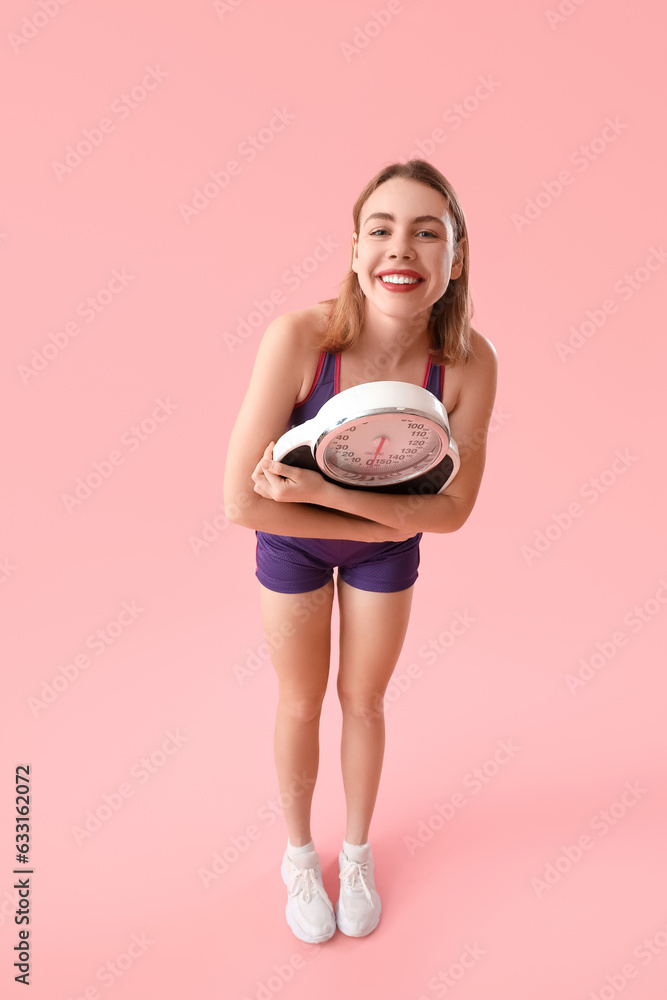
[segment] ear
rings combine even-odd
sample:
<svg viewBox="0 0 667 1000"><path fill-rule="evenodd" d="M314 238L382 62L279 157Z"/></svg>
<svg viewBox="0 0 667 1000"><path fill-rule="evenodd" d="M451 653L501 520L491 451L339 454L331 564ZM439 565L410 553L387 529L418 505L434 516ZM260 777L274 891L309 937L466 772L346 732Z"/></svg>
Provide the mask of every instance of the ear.
<svg viewBox="0 0 667 1000"><path fill-rule="evenodd" d="M451 279L455 279L461 276L463 267L466 245L466 240L462 239L456 251L452 265L450 276Z"/></svg>
<svg viewBox="0 0 667 1000"><path fill-rule="evenodd" d="M358 235L356 232L352 234L352 244L350 266L357 273L357 266L355 266L358 259L358 247L357 245Z"/></svg>

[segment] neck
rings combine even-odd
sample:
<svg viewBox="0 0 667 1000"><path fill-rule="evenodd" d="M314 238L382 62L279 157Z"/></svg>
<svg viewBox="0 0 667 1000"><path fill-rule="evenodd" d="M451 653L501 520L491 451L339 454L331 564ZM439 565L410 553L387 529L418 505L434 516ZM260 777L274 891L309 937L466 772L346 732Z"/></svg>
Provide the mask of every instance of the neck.
<svg viewBox="0 0 667 1000"><path fill-rule="evenodd" d="M365 314L358 343L365 356L378 356L385 353L391 360L392 364L399 364L418 356L422 357L426 355L431 343L431 329L429 325L430 308L424 312L407 317L391 317L367 308Z"/></svg>

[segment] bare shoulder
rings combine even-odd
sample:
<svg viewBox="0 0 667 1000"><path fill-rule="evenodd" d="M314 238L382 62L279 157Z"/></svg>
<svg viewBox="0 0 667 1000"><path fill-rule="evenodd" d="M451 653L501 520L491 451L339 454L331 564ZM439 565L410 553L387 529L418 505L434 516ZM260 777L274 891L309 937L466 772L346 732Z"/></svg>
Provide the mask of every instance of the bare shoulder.
<svg viewBox="0 0 667 1000"><path fill-rule="evenodd" d="M325 300L302 309L294 313L293 315L301 317L306 321L312 324L315 323L323 329L325 327L331 307L332 300Z"/></svg>
<svg viewBox="0 0 667 1000"><path fill-rule="evenodd" d="M491 341L472 327L470 337L472 352L465 363L447 367L445 381L443 402L448 413L460 408L464 401L480 394L488 398L494 399L497 380L497 354Z"/></svg>
<svg viewBox="0 0 667 1000"><path fill-rule="evenodd" d="M303 309L284 313L277 316L269 323L264 332L258 354L279 351L290 366L295 366L300 371L310 354L315 348L327 322L321 306L311 306Z"/></svg>
<svg viewBox="0 0 667 1000"><path fill-rule="evenodd" d="M306 346L316 347L326 328L330 307L329 302L320 302L303 309L287 314L300 332Z"/></svg>
<svg viewBox="0 0 667 1000"><path fill-rule="evenodd" d="M286 314L293 329L295 338L298 343L299 355L296 362L300 380L300 386L295 402L302 402L309 393L316 373L321 350L320 345L327 325L329 313L331 306L330 302L326 301Z"/></svg>
<svg viewBox="0 0 667 1000"><path fill-rule="evenodd" d="M492 342L478 331L471 327L471 344L473 355L471 359L471 363L484 369L497 370L497 352Z"/></svg>
<svg viewBox="0 0 667 1000"><path fill-rule="evenodd" d="M321 308L311 308L277 315L267 326L260 342L247 389L231 433L226 464L225 489L233 492L248 488L251 473L270 441L277 441L284 431L295 403L307 378L312 381L312 357L318 358L316 347L318 331L326 318Z"/></svg>
<svg viewBox="0 0 667 1000"><path fill-rule="evenodd" d="M265 331L265 335L281 336L289 340L296 346L300 346L306 350L316 348L326 327L329 309L327 303L318 303L299 310L284 313L274 318Z"/></svg>
<svg viewBox="0 0 667 1000"><path fill-rule="evenodd" d="M498 366L497 353L494 346L490 340L472 327L470 340L472 352L467 361L460 369L461 375L460 387L462 391L488 391L492 386L495 393Z"/></svg>

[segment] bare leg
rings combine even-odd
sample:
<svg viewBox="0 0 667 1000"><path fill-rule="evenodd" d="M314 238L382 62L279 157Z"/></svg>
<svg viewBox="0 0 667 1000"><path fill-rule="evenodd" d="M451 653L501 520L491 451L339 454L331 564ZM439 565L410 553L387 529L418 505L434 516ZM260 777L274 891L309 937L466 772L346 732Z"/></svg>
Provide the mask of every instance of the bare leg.
<svg viewBox="0 0 667 1000"><path fill-rule="evenodd" d="M263 626L267 637L274 633L286 636L281 648L272 647L271 659L279 681L279 695L274 736L274 753L282 804L290 842L294 847L306 845L311 839L310 818L312 798L319 765L319 725L322 703L327 686L330 659L331 618L334 590L333 580L323 587L305 594L284 594L271 591L260 584Z"/></svg>
<svg viewBox="0 0 667 1000"><path fill-rule="evenodd" d="M384 694L401 652L408 624L414 586L399 592L386 594L358 590L338 578L338 596L340 612L340 664L337 684L343 715L341 762L347 806L347 830L345 838L351 844L366 844L379 785L385 747Z"/></svg>

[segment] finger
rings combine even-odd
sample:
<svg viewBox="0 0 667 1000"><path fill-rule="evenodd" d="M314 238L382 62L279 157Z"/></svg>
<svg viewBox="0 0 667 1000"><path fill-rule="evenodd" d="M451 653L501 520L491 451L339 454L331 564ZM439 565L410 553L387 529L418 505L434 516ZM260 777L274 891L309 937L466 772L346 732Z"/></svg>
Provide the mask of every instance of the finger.
<svg viewBox="0 0 667 1000"><path fill-rule="evenodd" d="M263 471L264 476L268 483L273 487L279 487L285 484L285 479L279 475L272 472L268 469L266 467Z"/></svg>
<svg viewBox="0 0 667 1000"><path fill-rule="evenodd" d="M268 462L272 461L272 443L269 443L265 449L260 459L257 464L255 471L261 471L265 466Z"/></svg>
<svg viewBox="0 0 667 1000"><path fill-rule="evenodd" d="M269 471L277 475L289 478L293 478L294 472L294 468L273 460L271 460L267 467Z"/></svg>

